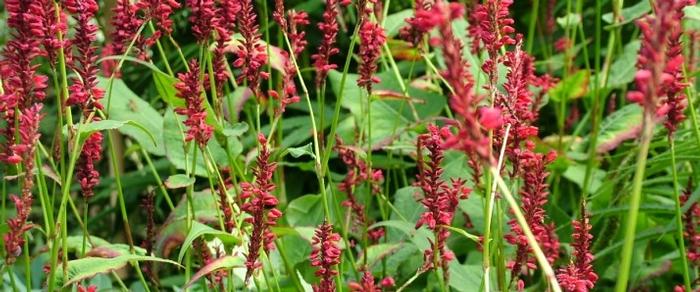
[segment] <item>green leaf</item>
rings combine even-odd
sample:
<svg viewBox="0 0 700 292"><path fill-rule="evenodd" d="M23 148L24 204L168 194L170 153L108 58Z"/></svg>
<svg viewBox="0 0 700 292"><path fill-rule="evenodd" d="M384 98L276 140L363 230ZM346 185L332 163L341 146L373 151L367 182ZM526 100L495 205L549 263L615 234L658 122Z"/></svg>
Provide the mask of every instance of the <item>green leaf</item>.
<svg viewBox="0 0 700 292"><path fill-rule="evenodd" d="M166 187L170 189L174 189L183 188L194 184L196 180L194 177L188 177L187 175L181 174L175 174L177 175L172 175L168 177L164 183Z"/></svg>
<svg viewBox="0 0 700 292"><path fill-rule="evenodd" d="M634 40L625 45L623 53L615 61L611 66L608 80L604 87L609 88L615 88L623 86L633 81L637 70L636 67L638 52L640 48L640 41ZM603 81L601 76L599 79L601 86Z"/></svg>
<svg viewBox="0 0 700 292"><path fill-rule="evenodd" d="M582 188L584 183L585 177L586 165L578 164L573 164L568 167L562 176L575 183ZM588 191L590 194L594 194L598 190L602 184L606 176L606 172L602 170L595 168L593 171Z"/></svg>
<svg viewBox="0 0 700 292"><path fill-rule="evenodd" d="M580 70L574 74L569 76L565 79L560 82L553 88L549 92L549 96L553 101L558 102L565 100L569 101L570 100L582 97L587 93L589 77L590 77L590 72L586 70Z"/></svg>
<svg viewBox="0 0 700 292"><path fill-rule="evenodd" d="M324 218L323 204L320 195L305 195L291 201L285 210L284 215L290 226L316 226L322 222Z"/></svg>
<svg viewBox="0 0 700 292"><path fill-rule="evenodd" d="M384 21L384 25L383 26L386 32L387 38L391 38L397 35L402 27L407 26L406 19L414 15L414 9L407 9L388 15Z"/></svg>
<svg viewBox="0 0 700 292"><path fill-rule="evenodd" d="M107 273L121 268L130 262L146 261L150 261L173 264L173 265L180 266L179 264L173 261L152 256L130 255L124 255L112 258L89 257L68 261L66 275L67 273L67 278L63 279L63 265L56 266L60 270L56 272L57 282L66 287L72 284L99 274Z"/></svg>
<svg viewBox="0 0 700 292"><path fill-rule="evenodd" d="M683 9L684 13L684 27L689 30L700 30L700 7L696 6L688 6Z"/></svg>
<svg viewBox="0 0 700 292"><path fill-rule="evenodd" d="M193 275L189 282L185 286L185 288L190 287L194 283L204 276L220 270L229 270L233 268L243 267L245 260L239 256L232 256L228 255L217 259L211 262L203 267Z"/></svg>
<svg viewBox="0 0 700 292"><path fill-rule="evenodd" d="M123 80L119 79L114 79L112 84L111 93L113 97L109 105L108 114L110 119L120 121L133 121L137 122L145 128L147 133L140 129L128 124L119 128L120 132L130 137L152 154L161 156L165 154L165 151L162 139L162 130L163 119L160 113L153 108L149 103L139 97L127 87ZM99 85L103 88L109 88L109 78L98 77ZM145 143L150 139L155 139L155 143Z"/></svg>
<svg viewBox="0 0 700 292"><path fill-rule="evenodd" d="M399 243L391 244L387 244L383 243L370 246L367 248L366 253L361 254L357 262L357 265L360 266L365 262L365 255L367 258L366 262L368 266L373 266L384 258L390 255L403 245Z"/></svg>
<svg viewBox="0 0 700 292"><path fill-rule="evenodd" d="M648 1L641 1L636 4L632 6L622 9L620 13L621 13L622 21L620 24L624 24L632 22L637 19L645 15L651 11L651 7ZM603 20L611 25L613 22L613 13L607 13L602 16Z"/></svg>
<svg viewBox="0 0 700 292"><path fill-rule="evenodd" d="M471 291L478 290L478 287L481 287L483 275L483 269L481 265L463 265L456 261L451 261L449 265L450 276L449 281L449 285L457 291L462 291L466 292Z"/></svg>
<svg viewBox="0 0 700 292"><path fill-rule="evenodd" d="M565 29L574 27L578 26L581 22L581 15L576 13L570 13L566 15L561 17L556 17L556 21L561 27Z"/></svg>
<svg viewBox="0 0 700 292"><path fill-rule="evenodd" d="M229 233L219 230L217 230L207 225L194 221L193 220L191 228L189 233L185 239L181 247L180 252L178 256L178 262L182 262L183 258L195 239L199 238L201 236L206 236L215 237L219 239L226 244L234 243L239 243L240 239L233 235Z"/></svg>
<svg viewBox="0 0 700 292"><path fill-rule="evenodd" d="M601 153L608 152L614 149L619 145L626 140L635 138L640 133L643 113L642 109L636 102L625 106L614 112L604 119L601 125L597 142L597 152ZM586 140L589 141L588 137Z"/></svg>
<svg viewBox="0 0 700 292"><path fill-rule="evenodd" d="M102 131L107 130L111 130L118 129L126 125L130 125L146 134L153 144L154 146L157 143L154 136L144 126L139 123L135 121L129 120L124 121L108 120L102 120L98 121L94 121L89 123L73 127L79 127L79 136L82 143L86 139L93 133Z"/></svg>
<svg viewBox="0 0 700 292"><path fill-rule="evenodd" d="M461 235L468 239L469 239L477 243L480 243L481 241L479 237L475 235L469 233L462 229L456 228L451 226L443 225L442 227L446 228L451 231Z"/></svg>
<svg viewBox="0 0 700 292"><path fill-rule="evenodd" d="M288 148L287 150L294 158L298 158L302 156L307 155L315 159L315 155L312 148L312 143L309 143L305 145L300 147L298 147Z"/></svg>
<svg viewBox="0 0 700 292"><path fill-rule="evenodd" d="M242 135L248 131L249 127L247 123L237 123L233 125L226 125L223 130L222 132L224 136L229 137L238 137Z"/></svg>

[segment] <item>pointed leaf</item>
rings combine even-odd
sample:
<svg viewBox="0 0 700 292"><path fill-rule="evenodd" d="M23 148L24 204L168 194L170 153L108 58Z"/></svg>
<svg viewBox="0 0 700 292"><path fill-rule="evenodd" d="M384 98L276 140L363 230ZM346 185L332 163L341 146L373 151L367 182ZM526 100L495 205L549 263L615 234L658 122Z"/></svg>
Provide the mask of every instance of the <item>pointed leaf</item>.
<svg viewBox="0 0 700 292"><path fill-rule="evenodd" d="M232 234L219 230L217 230L207 225L198 222L193 220L191 228L189 233L185 239L181 247L180 252L178 256L178 262L182 262L183 257L194 241L196 239L202 236L208 235L219 239L226 244L231 243L239 243L240 239Z"/></svg>

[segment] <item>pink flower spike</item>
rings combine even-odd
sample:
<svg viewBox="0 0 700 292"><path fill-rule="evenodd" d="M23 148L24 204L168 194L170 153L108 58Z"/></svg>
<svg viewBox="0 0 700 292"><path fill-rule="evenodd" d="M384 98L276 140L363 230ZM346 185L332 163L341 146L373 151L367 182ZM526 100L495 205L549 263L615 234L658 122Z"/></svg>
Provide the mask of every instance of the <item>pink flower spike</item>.
<svg viewBox="0 0 700 292"><path fill-rule="evenodd" d="M189 127L187 131L186 142L195 141L199 147L205 147L212 135L213 129L206 121L207 113L203 103L202 87L199 80L200 70L199 66L196 60L192 60L189 65L190 71L185 73L178 74L179 82L174 85L178 92L177 96L185 100L186 107L174 109L176 113L187 116L187 118L183 123Z"/></svg>
<svg viewBox="0 0 700 292"><path fill-rule="evenodd" d="M335 45L336 40L339 30L339 26L337 21L339 5L338 4L338 0L326 0L326 4L323 16L323 21L318 24L318 27L323 34L322 40L317 53L311 56L314 61L314 66L316 69L316 85L319 87L325 80L329 71L338 67L334 64L330 63L330 57L339 53L339 49Z"/></svg>
<svg viewBox="0 0 700 292"><path fill-rule="evenodd" d="M333 227L329 222L325 222L316 229L312 242L313 249L310 255L311 266L318 268L314 275L320 278L319 284L313 286L314 292L336 292L335 276L338 272L333 268L340 263L341 251L338 245L341 239L340 235L333 232Z"/></svg>

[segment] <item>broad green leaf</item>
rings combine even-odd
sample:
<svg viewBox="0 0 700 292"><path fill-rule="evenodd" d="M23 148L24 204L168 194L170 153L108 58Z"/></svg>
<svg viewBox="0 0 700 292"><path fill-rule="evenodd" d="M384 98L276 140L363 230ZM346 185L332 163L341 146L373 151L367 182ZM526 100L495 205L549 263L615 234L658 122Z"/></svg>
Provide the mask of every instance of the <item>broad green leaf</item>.
<svg viewBox="0 0 700 292"><path fill-rule="evenodd" d="M238 137L242 135L247 132L249 128L248 124L244 123L237 123L233 125L226 125L223 130L222 132L224 136L229 137Z"/></svg>
<svg viewBox="0 0 700 292"><path fill-rule="evenodd" d="M571 13L561 17L556 17L556 21L558 25L565 29L578 26L581 22L581 15L576 13Z"/></svg>
<svg viewBox="0 0 700 292"><path fill-rule="evenodd" d="M243 267L245 261L242 257L238 256L232 256L228 255L217 259L208 264L203 267L193 275L189 282L184 287L190 287L194 283L204 276L220 270L229 270L235 268Z"/></svg>
<svg viewBox="0 0 700 292"><path fill-rule="evenodd" d="M170 189L174 189L183 188L194 184L195 182L195 178L193 177L188 177L187 175L181 174L175 174L177 175L172 175L168 177L164 183L166 187Z"/></svg>
<svg viewBox="0 0 700 292"><path fill-rule="evenodd" d="M87 124L79 125L73 125L79 129L79 136L82 143L86 139L93 133L107 130L115 130L127 125L130 125L139 130L148 137L150 141L143 141L146 143L152 143L154 146L156 143L155 137L144 126L139 123L135 121L129 120L124 121L108 120L100 120L98 121L94 121Z"/></svg>
<svg viewBox="0 0 700 292"><path fill-rule="evenodd" d="M290 226L316 226L322 222L324 218L324 214L323 203L320 195L305 195L291 201L285 210L284 215Z"/></svg>
<svg viewBox="0 0 700 292"><path fill-rule="evenodd" d="M199 238L201 236L206 236L215 237L221 240L224 244L239 243L240 239L233 235L224 231L218 230L206 225L193 220L191 228L189 233L185 239L181 247L180 252L178 256L178 262L182 262L183 256L184 258L186 252L190 247L195 239Z"/></svg>
<svg viewBox="0 0 700 292"><path fill-rule="evenodd" d="M168 257L172 251L179 247L186 237L187 226L186 221L188 206L186 196L183 196L176 206L175 210L171 213L161 227L156 236L154 248L156 256ZM192 193L192 205L195 211L196 219L197 222L209 224L218 224L218 220L217 213L218 205L210 190L209 189Z"/></svg>
<svg viewBox="0 0 700 292"><path fill-rule="evenodd" d="M640 1L632 6L622 9L621 14L622 20L621 24L629 23L645 15L651 11L651 7L648 1ZM602 16L603 20L611 25L613 22L613 13L607 13Z"/></svg>
<svg viewBox="0 0 700 292"><path fill-rule="evenodd" d="M608 152L614 149L624 141L635 138L640 133L643 113L641 108L636 102L625 106L614 112L604 119L600 129L596 148L598 153L603 153ZM589 141L588 137L585 141Z"/></svg>
<svg viewBox="0 0 700 292"><path fill-rule="evenodd" d="M580 164L573 164L568 167L564 173L563 177L575 183L582 188L585 180L586 165ZM593 170L591 179L588 191L590 194L594 194L598 190L602 184L606 176L606 172L602 170L595 168Z"/></svg>
<svg viewBox="0 0 700 292"><path fill-rule="evenodd" d="M450 262L449 267L450 274L449 283L450 286L457 291L462 291L466 292L478 290L479 287L481 287L483 275L483 269L481 265L463 265L459 263L459 261L454 260Z"/></svg>
<svg viewBox="0 0 700 292"><path fill-rule="evenodd" d="M357 261L357 265L360 266L365 262L365 257L367 257L366 262L369 267L373 266L384 258L390 255L400 248L403 245L399 243L389 244L382 243L370 246L367 248L366 253L362 253Z"/></svg>
<svg viewBox="0 0 700 292"><path fill-rule="evenodd" d="M130 262L150 261L173 264L173 265L180 266L176 262L166 259L151 256L131 255L123 255L118 257L110 258L88 257L69 261L67 264L67 271L65 271L67 278L63 278L63 265L56 266L60 270L56 272L57 282L64 287L99 274L107 273L121 268L125 266Z"/></svg>
<svg viewBox="0 0 700 292"><path fill-rule="evenodd" d="M697 6L688 6L683 9L684 13L684 21L685 19L684 26L685 28L691 30L700 30L700 7L696 5Z"/></svg>
<svg viewBox="0 0 700 292"><path fill-rule="evenodd" d="M405 20L413 15L414 13L413 9L407 9L388 15L384 21L384 25L383 26L386 33L387 38L392 38L398 34L401 28L408 25Z"/></svg>
<svg viewBox="0 0 700 292"><path fill-rule="evenodd" d="M314 153L313 152L312 143L309 143L305 145L300 147L296 147L288 148L287 150L294 158L298 158L302 156L307 155L311 157L311 158L315 158L316 157Z"/></svg>
<svg viewBox="0 0 700 292"><path fill-rule="evenodd" d="M569 101L575 99L582 97L587 93L590 72L586 70L580 70L574 74L569 76L560 82L553 88L548 92L549 96L553 101L558 102L565 100Z"/></svg>
<svg viewBox="0 0 700 292"><path fill-rule="evenodd" d="M616 88L627 84L633 81L637 70L636 67L638 52L640 48L640 41L636 40L630 42L625 45L622 55L618 56L610 68L609 77L604 87L609 88ZM601 76L598 82L601 82L601 87L603 81Z"/></svg>
<svg viewBox="0 0 700 292"><path fill-rule="evenodd" d="M119 79L114 79L112 85L111 91L113 97L110 102L108 110L109 119L120 121L133 121L137 122L145 128L150 135L146 134L143 130L127 124L119 128L120 132L130 137L152 154L161 156L165 154L165 151L162 139L162 127L163 119L161 114L157 111L147 102L139 97L127 87L123 80ZM109 86L109 79L101 77L98 79L101 87L108 90ZM156 139L155 144L148 142L150 139Z"/></svg>

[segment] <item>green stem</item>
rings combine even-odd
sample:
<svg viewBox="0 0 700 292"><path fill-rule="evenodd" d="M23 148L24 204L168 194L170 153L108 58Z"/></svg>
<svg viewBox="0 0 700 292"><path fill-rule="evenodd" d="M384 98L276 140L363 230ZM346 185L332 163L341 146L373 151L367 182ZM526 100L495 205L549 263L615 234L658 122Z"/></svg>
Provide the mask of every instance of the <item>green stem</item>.
<svg viewBox="0 0 700 292"><path fill-rule="evenodd" d="M690 277L687 254L684 239L684 228L682 216L683 216L681 208L677 169L676 165L675 144L672 135L670 132L668 137L670 148L672 165L671 163L673 179L674 196L675 206L675 220L679 245L681 262L683 270L683 274L684 284L686 288L686 291L692 291Z"/></svg>
<svg viewBox="0 0 700 292"><path fill-rule="evenodd" d="M146 161L149 169L157 183L159 189L166 201L171 211L175 209L175 207L158 173L149 155L146 150L140 146L142 155Z"/></svg>
<svg viewBox="0 0 700 292"><path fill-rule="evenodd" d="M644 112L643 128L637 160L630 201L630 207L626 219L627 219L624 242L618 276L615 291L620 292L625 292L627 289L631 267L635 238L637 221L642 193L642 187L645 174L646 165L650 142L652 138L654 125L652 113Z"/></svg>

